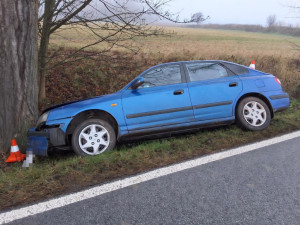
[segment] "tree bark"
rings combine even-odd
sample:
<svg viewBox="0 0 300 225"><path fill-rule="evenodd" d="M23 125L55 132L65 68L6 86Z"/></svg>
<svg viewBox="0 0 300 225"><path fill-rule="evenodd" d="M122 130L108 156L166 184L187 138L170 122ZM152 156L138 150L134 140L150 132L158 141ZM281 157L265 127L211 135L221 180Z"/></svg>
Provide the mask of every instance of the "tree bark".
<svg viewBox="0 0 300 225"><path fill-rule="evenodd" d="M0 54L1 58L0 63L0 151L5 151L9 148L11 139L18 137L27 130L28 126L32 124L36 120L38 109L38 93L37 70L37 48L37 0L0 0Z"/></svg>

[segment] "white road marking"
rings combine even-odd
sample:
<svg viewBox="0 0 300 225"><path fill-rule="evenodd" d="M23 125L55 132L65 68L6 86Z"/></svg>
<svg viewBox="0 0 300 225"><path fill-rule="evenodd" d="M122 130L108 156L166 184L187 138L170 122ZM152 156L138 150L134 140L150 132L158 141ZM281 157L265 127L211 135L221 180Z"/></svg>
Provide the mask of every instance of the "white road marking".
<svg viewBox="0 0 300 225"><path fill-rule="evenodd" d="M109 183L99 186L83 191L71 194L50 200L29 206L7 212L0 214L0 224L8 223L13 221L61 207L74 203L95 197L110 192L147 181L164 176L181 171L230 157L255 150L261 148L299 137L300 137L300 130L289 134L252 144L217 153L180 163L141 174L131 177Z"/></svg>

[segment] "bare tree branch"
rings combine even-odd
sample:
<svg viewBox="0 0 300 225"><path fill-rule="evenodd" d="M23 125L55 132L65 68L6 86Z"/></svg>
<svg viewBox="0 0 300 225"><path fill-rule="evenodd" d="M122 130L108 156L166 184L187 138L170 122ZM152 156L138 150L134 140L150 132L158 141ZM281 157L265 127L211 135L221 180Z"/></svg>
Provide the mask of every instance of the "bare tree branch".
<svg viewBox="0 0 300 225"><path fill-rule="evenodd" d="M57 21L55 24L55 26L50 29L50 34L52 33L63 25L70 20L85 8L92 0L86 0L83 4L74 11L61 20ZM74 1L76 0L72 0Z"/></svg>
<svg viewBox="0 0 300 225"><path fill-rule="evenodd" d="M68 62L72 62L96 55L105 54L115 48L123 48L135 54L139 51L138 45L134 42L137 38L169 34L162 29L151 25L158 20L164 20L176 23L186 23L195 21L196 20L179 20L178 15L170 13L165 7L172 0L39 0L39 33L40 37L39 58L40 91L39 98L41 101L45 96L45 72L49 69L48 65L55 66L51 62L57 57L63 58L57 65L61 65ZM51 35L55 34L61 38L65 38L62 31L69 30L69 29L76 30L89 37L85 44L74 50L61 53L59 50L48 53L49 40ZM96 52L89 49L99 45L102 48ZM198 17L197 20L205 20L205 19Z"/></svg>

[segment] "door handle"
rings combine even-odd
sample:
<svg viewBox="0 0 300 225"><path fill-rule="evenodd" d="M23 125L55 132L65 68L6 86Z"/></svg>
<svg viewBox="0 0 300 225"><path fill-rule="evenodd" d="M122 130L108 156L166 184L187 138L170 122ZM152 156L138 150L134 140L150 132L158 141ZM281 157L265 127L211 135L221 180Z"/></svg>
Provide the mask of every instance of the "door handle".
<svg viewBox="0 0 300 225"><path fill-rule="evenodd" d="M237 82L233 82L229 84L229 87L234 87L238 86L238 83Z"/></svg>
<svg viewBox="0 0 300 225"><path fill-rule="evenodd" d="M180 95L184 93L184 91L185 90L182 89L174 91L174 93L172 94L176 95Z"/></svg>

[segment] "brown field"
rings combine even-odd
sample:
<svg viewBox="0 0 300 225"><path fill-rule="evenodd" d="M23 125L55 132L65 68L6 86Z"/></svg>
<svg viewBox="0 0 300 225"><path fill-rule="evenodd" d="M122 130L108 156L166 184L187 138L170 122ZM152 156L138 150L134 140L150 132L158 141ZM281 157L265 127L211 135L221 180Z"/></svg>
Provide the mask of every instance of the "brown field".
<svg viewBox="0 0 300 225"><path fill-rule="evenodd" d="M171 35L165 36L142 38L135 38L135 44L141 47L141 53L146 55L159 54L167 55L178 54L185 54L188 52L196 58L213 58L217 56L225 56L238 55L244 57L269 56L276 56L294 58L299 56L299 52L296 51L293 45L296 44L300 45L300 38L276 34L269 34L222 30L217 30L190 28L166 27L165 31ZM73 30L65 30L53 35L50 43L55 46L61 46L75 48L81 47L88 43L91 43L96 39L84 29L75 29ZM103 45L98 45L88 49L97 51L103 49ZM115 49L119 51L125 51L122 49Z"/></svg>

